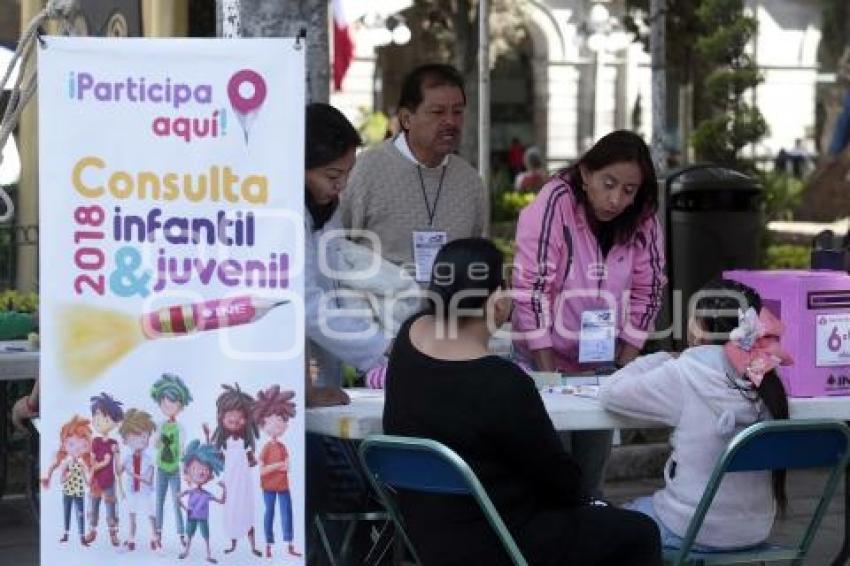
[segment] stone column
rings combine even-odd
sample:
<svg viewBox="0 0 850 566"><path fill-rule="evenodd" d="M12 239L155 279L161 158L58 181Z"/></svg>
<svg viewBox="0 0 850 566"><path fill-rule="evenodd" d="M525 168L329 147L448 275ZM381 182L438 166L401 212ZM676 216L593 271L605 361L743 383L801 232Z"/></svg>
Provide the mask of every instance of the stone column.
<svg viewBox="0 0 850 566"><path fill-rule="evenodd" d="M142 0L143 36L148 37L185 37L188 33L188 21L189 17L188 0Z"/></svg>
<svg viewBox="0 0 850 566"><path fill-rule="evenodd" d="M14 218L16 238L17 267L16 271L15 288L23 292L36 291L38 284L38 240L37 235L38 213L38 156L37 117L37 96L33 96L20 117L18 138L22 172L18 188L17 204ZM21 0L21 28L22 32L43 7L43 2L39 0ZM22 73L28 74L34 71L36 56L34 52L27 69L21 69Z"/></svg>
<svg viewBox="0 0 850 566"><path fill-rule="evenodd" d="M546 106L548 110L547 140L546 144L548 165L550 169L556 169L565 165L571 160L577 157L579 150L577 142L578 138L578 97L580 72L573 63L550 63L548 67L548 92L546 98Z"/></svg>

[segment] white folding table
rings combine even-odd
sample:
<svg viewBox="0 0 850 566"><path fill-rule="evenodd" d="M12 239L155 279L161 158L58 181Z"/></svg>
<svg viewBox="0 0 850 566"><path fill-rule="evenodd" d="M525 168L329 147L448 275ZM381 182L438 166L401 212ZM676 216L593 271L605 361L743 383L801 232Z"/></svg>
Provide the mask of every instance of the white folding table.
<svg viewBox="0 0 850 566"><path fill-rule="evenodd" d="M372 434L380 434L382 430L382 420L384 401L384 391L357 388L346 390L351 398L349 405L331 407L311 408L306 411L306 432L341 438L357 440ZM665 425L655 422L621 416L603 409L596 399L568 394L542 392L542 397L547 411L556 429L561 431L640 428L661 428ZM792 419L832 418L850 422L850 397L830 397L826 398L789 398L790 415Z"/></svg>
<svg viewBox="0 0 850 566"><path fill-rule="evenodd" d="M306 432L358 441L371 434L380 434L382 430L382 420L384 401L383 390L347 389L351 401L350 405L306 409ZM662 428L664 424L621 416L603 409L596 398L584 397L570 394L541 392L544 404L556 430L560 431L641 428ZM830 418L850 422L850 397L829 397L825 398L789 398L790 419L819 419ZM845 535L842 550L833 562L833 566L845 565L850 557L850 469L845 474Z"/></svg>

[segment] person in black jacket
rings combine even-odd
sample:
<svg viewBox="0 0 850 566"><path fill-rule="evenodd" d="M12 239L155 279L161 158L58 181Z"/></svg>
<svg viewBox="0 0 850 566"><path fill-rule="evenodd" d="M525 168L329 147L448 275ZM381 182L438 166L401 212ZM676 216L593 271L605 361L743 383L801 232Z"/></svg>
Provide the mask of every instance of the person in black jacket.
<svg viewBox="0 0 850 566"><path fill-rule="evenodd" d="M510 361L488 353L488 339L509 317L512 306L504 287L502 253L485 239L472 238L453 241L441 248L435 260L429 291L430 308L404 323L395 342L388 367L383 430L388 434L432 438L455 450L474 469L530 565L661 565L658 527L635 512L594 504L579 490L581 472L572 458L564 451L531 377ZM399 492L399 501L412 541L426 566L510 563L508 558L479 508L471 498L406 492Z"/></svg>

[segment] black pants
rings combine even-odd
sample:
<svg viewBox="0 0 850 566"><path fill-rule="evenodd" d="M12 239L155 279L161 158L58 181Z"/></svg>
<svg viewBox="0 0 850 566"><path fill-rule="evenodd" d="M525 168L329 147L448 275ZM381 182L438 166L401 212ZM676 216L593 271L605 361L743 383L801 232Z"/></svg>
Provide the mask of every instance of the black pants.
<svg viewBox="0 0 850 566"><path fill-rule="evenodd" d="M539 515L519 533L519 544L530 564L540 565L611 566L660 566L662 562L659 530L653 520L640 513L613 507L584 506L545 512Z"/></svg>
<svg viewBox="0 0 850 566"><path fill-rule="evenodd" d="M535 566L660 566L662 562L660 536L655 521L642 513L611 507L584 506L539 511L520 526L508 527L528 564ZM416 515L412 511L405 515L415 520L408 522L408 532L425 566L468 566L473 565L508 566L512 563L494 531L483 518L474 522L454 522L430 525L415 522Z"/></svg>

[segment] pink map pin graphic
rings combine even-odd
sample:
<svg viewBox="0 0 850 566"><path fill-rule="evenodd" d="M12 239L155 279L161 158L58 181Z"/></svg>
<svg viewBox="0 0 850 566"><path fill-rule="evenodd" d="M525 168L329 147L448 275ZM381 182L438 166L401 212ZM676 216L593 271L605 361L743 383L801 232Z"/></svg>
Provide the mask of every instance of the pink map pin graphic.
<svg viewBox="0 0 850 566"><path fill-rule="evenodd" d="M267 92L266 84L261 75L251 69L242 69L234 74L229 81L227 90L229 99L243 130L246 144L248 140L248 132L258 110L264 102ZM240 91L242 85L248 83L254 88L251 96L245 98Z"/></svg>

